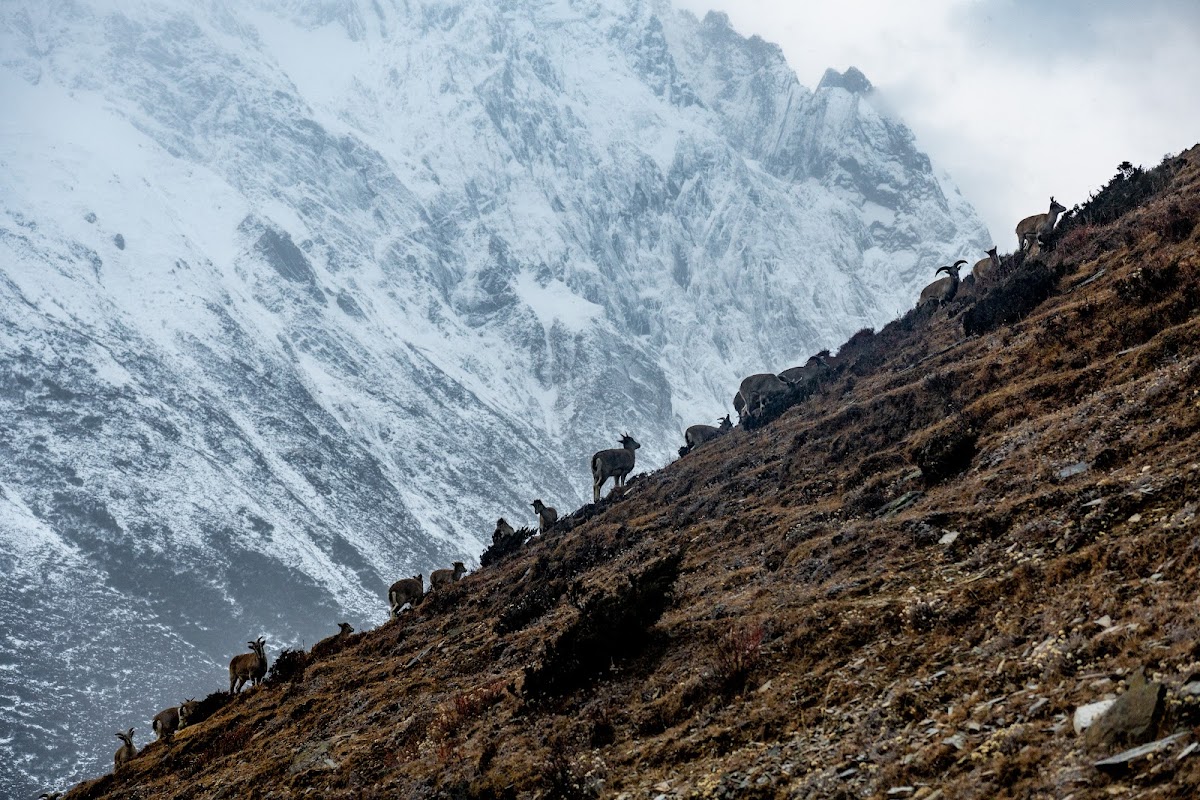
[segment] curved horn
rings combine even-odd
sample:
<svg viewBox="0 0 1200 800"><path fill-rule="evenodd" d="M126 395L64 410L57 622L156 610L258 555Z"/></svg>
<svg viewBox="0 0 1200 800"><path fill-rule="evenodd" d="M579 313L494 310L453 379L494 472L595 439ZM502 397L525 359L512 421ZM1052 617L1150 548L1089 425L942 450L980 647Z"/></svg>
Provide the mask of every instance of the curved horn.
<svg viewBox="0 0 1200 800"><path fill-rule="evenodd" d="M950 273L951 269L949 266L941 266L935 271L935 275L943 272Z"/></svg>
<svg viewBox="0 0 1200 800"><path fill-rule="evenodd" d="M961 259L957 261L952 265L952 268L958 267L961 265L968 263L967 260L963 260Z"/></svg>

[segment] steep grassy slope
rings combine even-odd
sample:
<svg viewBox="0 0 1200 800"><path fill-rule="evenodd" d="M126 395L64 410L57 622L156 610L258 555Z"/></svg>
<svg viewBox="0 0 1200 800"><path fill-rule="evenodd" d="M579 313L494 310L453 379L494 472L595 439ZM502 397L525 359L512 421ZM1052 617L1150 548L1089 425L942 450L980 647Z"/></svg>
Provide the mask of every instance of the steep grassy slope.
<svg viewBox="0 0 1200 800"><path fill-rule="evenodd" d="M1200 707L1184 687L1200 669L1200 521L1200 226L1200 147L1165 167L1170 184L1137 208L1101 226L1075 215L1042 265L1007 262L1009 277L950 308L909 316L843 347L838 373L812 396L755 430L740 429L631 484L623 497L588 508L397 621L353 637L343 650L311 662L302 678L253 691L177 737L173 746L151 745L120 774L76 787L70 797L579 797L1007 797L1194 796L1200 789L1200 754L1185 756L1188 737L1200 736ZM1074 708L1123 691L1137 668L1168 690L1149 736L1187 732L1165 755L1107 772L1093 762L1125 747L1120 741L1090 746L1071 729ZM964 318L981 334L963 337Z"/></svg>

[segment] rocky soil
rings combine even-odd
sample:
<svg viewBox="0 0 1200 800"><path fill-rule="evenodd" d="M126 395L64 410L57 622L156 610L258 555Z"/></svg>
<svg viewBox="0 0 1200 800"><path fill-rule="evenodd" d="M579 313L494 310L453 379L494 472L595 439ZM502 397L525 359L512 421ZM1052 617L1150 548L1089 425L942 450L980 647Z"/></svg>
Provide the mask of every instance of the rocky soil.
<svg viewBox="0 0 1200 800"><path fill-rule="evenodd" d="M621 496L590 506L383 627L351 636L343 648L246 694L165 744L151 744L120 773L80 785L68 797L779 798L1195 797L1200 782L1200 615L1196 595L1200 556L1200 262L1200 147L1158 168L1170 185L1109 223L1081 208L1036 264L1006 258L1003 276L938 310L912 313L877 332L859 334L840 350L834 377L763 424L740 427L656 472L637 476Z"/></svg>

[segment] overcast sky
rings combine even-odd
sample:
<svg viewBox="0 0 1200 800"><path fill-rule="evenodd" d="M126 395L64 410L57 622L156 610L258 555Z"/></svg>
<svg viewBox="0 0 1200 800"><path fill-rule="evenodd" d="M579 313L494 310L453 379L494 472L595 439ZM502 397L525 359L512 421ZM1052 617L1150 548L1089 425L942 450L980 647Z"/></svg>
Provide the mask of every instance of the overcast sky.
<svg viewBox="0 0 1200 800"><path fill-rule="evenodd" d="M726 12L737 31L779 44L802 84L814 89L826 67L859 67L914 133L936 167L946 170L983 218L1003 253L1016 248L1015 224L1022 217L1046 211L1050 194L1070 208L1106 182L1123 159L1149 166L1200 141L1200 0L924 0L919 4L889 0L672 0L701 17L711 9Z"/></svg>

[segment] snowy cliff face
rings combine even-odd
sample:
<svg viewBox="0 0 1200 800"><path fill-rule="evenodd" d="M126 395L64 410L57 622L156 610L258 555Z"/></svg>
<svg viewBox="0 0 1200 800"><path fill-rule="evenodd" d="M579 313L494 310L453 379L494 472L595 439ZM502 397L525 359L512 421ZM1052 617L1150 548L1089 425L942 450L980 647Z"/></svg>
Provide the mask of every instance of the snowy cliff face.
<svg viewBox="0 0 1200 800"><path fill-rule="evenodd" d="M740 376L787 367L907 308L937 266L991 244L969 205L934 174L906 127L877 109L863 75L829 73L814 93L800 85L775 46L739 36L719 14L699 21L660 2L535 0L122 3L83 0L54 6L15 1L0 17L0 459L0 794L71 781L108 768L116 729L134 726L145 743L154 711L222 686L226 661L259 633L271 648L313 642L345 618L358 626L383 620L385 587L396 578L476 557L499 515L530 524L533 496L569 511L590 495L587 456L628 430L643 442L639 464L659 467L681 442L681 428L726 413Z"/></svg>

